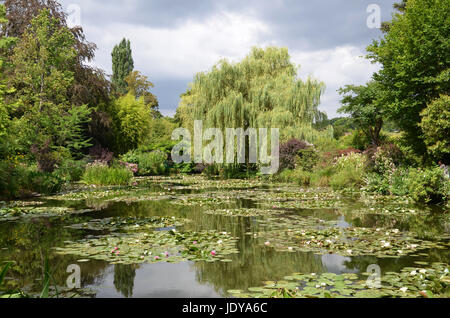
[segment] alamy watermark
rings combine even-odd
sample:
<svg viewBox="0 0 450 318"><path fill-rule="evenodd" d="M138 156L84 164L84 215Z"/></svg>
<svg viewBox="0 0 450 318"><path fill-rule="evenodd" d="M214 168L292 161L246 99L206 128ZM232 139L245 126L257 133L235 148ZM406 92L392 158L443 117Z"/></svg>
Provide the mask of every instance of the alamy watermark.
<svg viewBox="0 0 450 318"><path fill-rule="evenodd" d="M366 271L366 272L370 274L366 282L367 287L371 289L378 289L382 287L381 284L381 267L375 264L370 264L372 265L369 265Z"/></svg>
<svg viewBox="0 0 450 318"><path fill-rule="evenodd" d="M380 29L381 27L381 9L379 5L377 4L370 4L367 8L366 12L370 14L367 19L367 27L371 29L376 29L374 28Z"/></svg>
<svg viewBox="0 0 450 318"><path fill-rule="evenodd" d="M245 130L242 128L225 128L225 138L221 129L215 128L203 129L203 121L198 120L194 122L194 154L192 162L192 137L190 131L184 128L180 128L175 130L172 135L172 140L177 141L182 138L181 142L172 149L172 159L176 164L185 163L222 164L248 163L255 164L260 164L260 172L265 175L276 174L279 169L279 128L271 128L271 135L270 139L271 149L271 153L269 157L268 152L269 143L268 136L268 128L249 128ZM246 158L247 142L248 140L248 161ZM204 146L205 141L210 143Z"/></svg>
<svg viewBox="0 0 450 318"><path fill-rule="evenodd" d="M80 289L81 287L81 270L80 266L75 264L70 264L67 268L66 272L71 274L67 277L66 283L68 288L71 289Z"/></svg>

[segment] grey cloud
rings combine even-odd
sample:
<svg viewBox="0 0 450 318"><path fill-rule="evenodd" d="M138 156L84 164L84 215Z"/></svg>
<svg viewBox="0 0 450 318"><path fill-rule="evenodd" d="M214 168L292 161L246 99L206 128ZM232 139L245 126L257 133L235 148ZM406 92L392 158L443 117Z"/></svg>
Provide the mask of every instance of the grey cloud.
<svg viewBox="0 0 450 318"><path fill-rule="evenodd" d="M253 0L242 1L236 0L211 1L205 0L194 0L190 1L180 0L112 0L108 1L92 0L60 0L64 7L70 4L80 4L83 24L100 26L115 23L122 23L132 27L143 26L154 28L175 29L190 19L199 22L205 21L210 17L221 12L232 12L254 17L269 27L269 34L264 35L263 42L286 46L292 51L312 51L328 49L332 49L338 46L352 45L362 50L375 38L381 36L380 30L370 29L365 25L368 15L366 9L369 4L377 4L381 7L382 21L389 20L393 11L392 6L396 0L321 0L314 1L298 0L275 0L271 1ZM184 92L192 78L168 78L163 74L148 74L156 85L154 92L159 97L161 109L167 114L172 114L177 106L180 94ZM336 97L336 102L328 102L321 106L333 114L338 106ZM102 38L92 38L87 34L89 40L98 43L102 43ZM109 52L106 56L100 56L98 60L110 59ZM142 66L142 71L150 70L152 67ZM120 30L116 30L120 39ZM158 61L151 61L148 63L158 63ZM330 86L329 90L336 90Z"/></svg>

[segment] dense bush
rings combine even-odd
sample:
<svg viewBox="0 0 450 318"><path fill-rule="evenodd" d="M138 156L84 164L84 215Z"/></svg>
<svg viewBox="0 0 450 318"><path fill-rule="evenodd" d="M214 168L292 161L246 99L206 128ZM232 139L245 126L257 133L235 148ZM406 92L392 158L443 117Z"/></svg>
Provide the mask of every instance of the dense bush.
<svg viewBox="0 0 450 318"><path fill-rule="evenodd" d="M17 164L5 161L0 161L0 197L4 199L11 199L27 197L34 193L45 194L51 194L59 192L64 182L64 180L57 175L53 173L39 172L36 166L28 166L24 164Z"/></svg>
<svg viewBox="0 0 450 318"><path fill-rule="evenodd" d="M55 176L67 183L80 181L85 171L86 166L87 162L83 160L78 161L72 160L65 160L60 164L56 166L56 170L53 173Z"/></svg>
<svg viewBox="0 0 450 318"><path fill-rule="evenodd" d="M310 171L318 164L320 157L320 156L317 150L312 147L305 149L299 151L297 162L297 167L301 167L303 170Z"/></svg>
<svg viewBox="0 0 450 318"><path fill-rule="evenodd" d="M309 145L306 143L297 139L292 139L287 142L283 144L281 144L280 149L280 170L289 169L295 169L296 167L299 154L300 151L309 148Z"/></svg>
<svg viewBox="0 0 450 318"><path fill-rule="evenodd" d="M450 180L444 176L444 172L440 167L436 167L423 170L424 169L411 169L409 173L407 181L411 198L418 203L427 204L436 204L448 202L450 194Z"/></svg>
<svg viewBox="0 0 450 318"><path fill-rule="evenodd" d="M340 157L336 161L334 168L335 173L331 176L330 181L330 186L334 189L356 188L360 188L364 183L364 168L366 164L365 156L361 154L355 153L348 154L350 155Z"/></svg>
<svg viewBox="0 0 450 318"><path fill-rule="evenodd" d="M434 156L438 160L442 161L446 164L450 164L450 96L446 95L441 95L440 98L431 103L421 114L422 120L420 126L424 134L424 140L428 148L428 152Z"/></svg>
<svg viewBox="0 0 450 318"><path fill-rule="evenodd" d="M87 184L96 185L128 185L130 181L133 177L133 173L128 168L121 166L114 166L110 167L107 165L100 163L94 163L87 166L86 170L82 177L82 181Z"/></svg>
<svg viewBox="0 0 450 318"><path fill-rule="evenodd" d="M294 170L289 170L287 169L283 171L274 178L275 180L288 183L291 182L298 184L298 185L303 187L307 187L311 185L311 172L305 171L300 167Z"/></svg>
<svg viewBox="0 0 450 318"><path fill-rule="evenodd" d="M130 163L137 165L137 174L141 176L158 175L162 175L167 173L166 160L167 162L167 155L165 152L158 150L150 152L132 151L121 157L121 160Z"/></svg>
<svg viewBox="0 0 450 318"><path fill-rule="evenodd" d="M112 103L109 112L112 117L116 140L116 152L121 153L125 153L132 149L136 148L144 142L148 136L151 130L152 118L147 106L142 98L137 99L133 94L128 94L119 98Z"/></svg>

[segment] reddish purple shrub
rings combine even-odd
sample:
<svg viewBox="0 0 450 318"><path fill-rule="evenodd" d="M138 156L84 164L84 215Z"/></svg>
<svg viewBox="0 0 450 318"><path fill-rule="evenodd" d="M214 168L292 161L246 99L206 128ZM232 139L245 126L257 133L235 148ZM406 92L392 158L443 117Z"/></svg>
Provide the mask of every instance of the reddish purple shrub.
<svg viewBox="0 0 450 318"><path fill-rule="evenodd" d="M306 142L293 138L280 146L280 169L295 169L296 165L297 157L300 151L309 148L309 146Z"/></svg>
<svg viewBox="0 0 450 318"><path fill-rule="evenodd" d="M114 155L114 153L109 151L108 149L102 147L101 145L97 144L90 149L89 154L95 161L101 162L105 163L109 165L113 159Z"/></svg>

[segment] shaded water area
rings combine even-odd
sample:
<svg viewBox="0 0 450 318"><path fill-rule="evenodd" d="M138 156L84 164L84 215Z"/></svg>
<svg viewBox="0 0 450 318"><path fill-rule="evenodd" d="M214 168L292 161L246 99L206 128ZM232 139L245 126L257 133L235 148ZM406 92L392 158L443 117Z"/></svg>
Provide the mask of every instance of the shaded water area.
<svg viewBox="0 0 450 318"><path fill-rule="evenodd" d="M126 193L111 194L111 197L91 196L90 192L100 193L99 189L77 190L63 196L36 199L36 203L21 203L26 206L36 206L43 211L57 207L69 208L83 213L63 213L59 215L19 217L0 220L0 262L9 261L16 262L7 276L6 286L36 293L42 288L43 267L47 256L55 285L64 287L69 274L67 270L69 265L78 264L81 270L81 287L91 289L95 297L231 297L230 290L243 290L264 285L266 281L277 282L294 273L311 274L333 273L337 274L354 273L360 276L372 264L379 265L382 273L399 272L404 268L437 262L448 264L450 253L448 242L449 232L448 212L443 207L425 211L406 202L361 199L359 194L340 194L325 198L326 191L300 199L297 194L305 190L293 186L240 182L223 189L224 182L169 178L146 181L138 187L125 189ZM138 219L160 217L190 220L181 225L156 228L150 231L163 231L194 232L210 231L225 232L235 238L237 253L227 255L226 261L188 260L170 263L163 261L159 262L128 264L114 264L110 261L56 253L55 249L80 240L110 234L108 228L94 229L79 229L70 226L95 220L134 217ZM290 245L287 251L280 242L277 247L273 234L283 227L289 228L292 219L296 220L309 219L320 220L324 227L343 228L395 229L403 232L414 233L415 237L432 242L436 241L445 244L439 248L429 247L416 252L391 256L364 255L364 252L308 251L293 249ZM259 214L244 216L235 216L228 213L204 213L211 210L238 211L258 211L267 209L277 212L269 215ZM283 220L277 228L271 229L272 219ZM264 235L270 229L273 236ZM84 193L78 197L71 194ZM395 212L396 207L403 208Z"/></svg>

